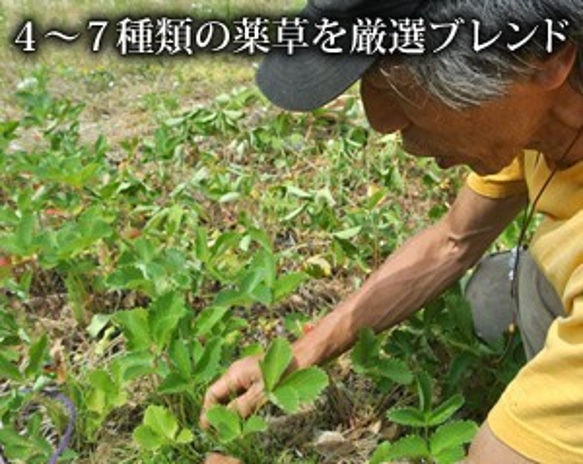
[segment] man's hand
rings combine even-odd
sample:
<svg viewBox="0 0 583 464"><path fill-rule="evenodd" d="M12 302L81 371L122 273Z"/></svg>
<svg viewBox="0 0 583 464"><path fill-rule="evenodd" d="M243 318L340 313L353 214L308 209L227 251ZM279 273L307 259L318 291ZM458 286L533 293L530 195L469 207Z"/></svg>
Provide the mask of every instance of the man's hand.
<svg viewBox="0 0 583 464"><path fill-rule="evenodd" d="M222 455L217 453L212 453L206 457L204 464L243 464L240 460L227 456Z"/></svg>
<svg viewBox="0 0 583 464"><path fill-rule="evenodd" d="M261 371L259 365L260 356L249 356L233 363L225 374L208 389L205 395L200 421L203 428L208 428L209 424L206 415L207 411L215 404L228 404L228 407L236 411L243 417L247 417L260 407L265 402L264 387Z"/></svg>

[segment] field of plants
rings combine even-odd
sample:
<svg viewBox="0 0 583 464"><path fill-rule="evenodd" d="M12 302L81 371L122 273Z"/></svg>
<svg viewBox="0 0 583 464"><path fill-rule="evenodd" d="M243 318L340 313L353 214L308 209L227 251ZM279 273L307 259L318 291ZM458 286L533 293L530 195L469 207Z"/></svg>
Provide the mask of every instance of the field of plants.
<svg viewBox="0 0 583 464"><path fill-rule="evenodd" d="M2 104L0 108L0 463L202 463L207 452L216 451L235 456L247 464L404 462L445 464L458 462L490 407L523 362L519 338L511 334L493 346L476 338L461 283L416 314L409 322L379 336L365 329L353 350L330 364L282 376L291 358L289 345L360 284L404 240L445 213L467 173L462 168L441 172L431 160L413 159L401 151L397 135L381 136L369 130L355 90L323 109L307 114L286 113L270 105L253 86L256 61L220 55L176 59L124 60L111 51L93 56L79 45L48 45L36 55L24 56L9 44L17 25L31 16L41 24L73 25L92 16L165 10L161 2L50 0L51 9L23 1L0 5ZM250 353L266 353L262 368L270 403L248 420L221 406L209 412L211 430L202 430L198 422L204 390L234 361ZM175 2L172 12L228 17L240 11L283 11L283 2L250 1L244 2ZM497 247L514 246L518 225L507 229Z"/></svg>

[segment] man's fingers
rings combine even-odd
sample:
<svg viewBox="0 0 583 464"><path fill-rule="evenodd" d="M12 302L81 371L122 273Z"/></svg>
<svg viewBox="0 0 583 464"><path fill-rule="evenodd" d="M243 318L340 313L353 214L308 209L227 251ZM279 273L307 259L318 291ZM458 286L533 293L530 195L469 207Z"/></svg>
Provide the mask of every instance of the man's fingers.
<svg viewBox="0 0 583 464"><path fill-rule="evenodd" d="M229 387L229 382L226 375L218 380L215 384L208 388L203 400L201 415L199 420L202 428L207 429L210 425L206 416L207 411L215 404L219 404L226 401L229 397L231 395Z"/></svg>
<svg viewBox="0 0 583 464"><path fill-rule="evenodd" d="M258 360L255 358L245 358L245 359L234 363L228 371L217 381L209 387L204 397L200 419L201 428L207 429L209 425L206 415L207 411L215 404L225 404L236 395L246 392L241 397L234 400L230 405L235 405L234 409L240 410L240 413L244 416L248 415L250 411L255 410L261 403L262 384L260 371L258 367Z"/></svg>
<svg viewBox="0 0 583 464"><path fill-rule="evenodd" d="M247 392L234 400L228 405L229 409L237 411L240 416L245 418L253 413L266 402L266 399L263 390L263 384L259 382L254 384Z"/></svg>
<svg viewBox="0 0 583 464"><path fill-rule="evenodd" d="M251 386L251 387L247 392L229 403L228 408L234 410L242 417L247 417L257 410L267 401L263 391L263 384L259 382ZM206 413L211 406L217 402L215 401L211 401L207 403L205 399L205 405L203 408L200 418L200 424L203 429L207 429L210 425L206 416ZM210 392L207 392L208 397Z"/></svg>
<svg viewBox="0 0 583 464"><path fill-rule="evenodd" d="M209 425L208 421L206 417L206 413L213 405L226 403L235 395L244 390L248 387L242 384L234 375L227 373L208 389L204 397L202 411L200 419L201 426L206 429Z"/></svg>
<svg viewBox="0 0 583 464"><path fill-rule="evenodd" d="M227 456L222 455L217 453L208 454L203 464L244 464L240 460Z"/></svg>
<svg viewBox="0 0 583 464"><path fill-rule="evenodd" d="M235 387L233 390L231 376L227 374L223 376L208 389L205 395L204 401L204 405L205 409L211 405L217 403L225 402L232 394L236 393L237 388Z"/></svg>

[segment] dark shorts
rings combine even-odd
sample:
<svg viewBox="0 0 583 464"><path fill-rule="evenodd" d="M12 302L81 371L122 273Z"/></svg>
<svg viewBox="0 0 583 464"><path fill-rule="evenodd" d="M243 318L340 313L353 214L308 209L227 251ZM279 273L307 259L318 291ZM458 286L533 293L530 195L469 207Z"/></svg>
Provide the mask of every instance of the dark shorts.
<svg viewBox="0 0 583 464"><path fill-rule="evenodd" d="M563 306L558 295L527 251L522 251L519 260L516 285L517 291L514 298L511 294L513 267L513 252L505 252L489 255L480 262L466 287L466 295L472 307L475 328L478 335L488 341L493 341L501 336L511 323L516 321L520 330L527 358L531 359L543 348L548 330L555 318L564 314Z"/></svg>

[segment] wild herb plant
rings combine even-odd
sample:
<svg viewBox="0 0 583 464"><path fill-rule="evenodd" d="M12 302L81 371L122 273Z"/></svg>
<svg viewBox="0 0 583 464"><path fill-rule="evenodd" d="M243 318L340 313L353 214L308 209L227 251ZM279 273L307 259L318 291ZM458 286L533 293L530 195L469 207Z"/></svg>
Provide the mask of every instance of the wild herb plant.
<svg viewBox="0 0 583 464"><path fill-rule="evenodd" d="M64 405L46 393L57 391L71 399L76 408L75 431L62 462L89 459L121 416L125 420L125 462L200 462L209 449L229 450L252 462L310 462L316 459L304 450L304 461L289 457L291 452L270 449L265 438L270 432L265 412L245 420L220 405L209 413L213 432L203 432L197 425L204 391L233 361L245 354L266 352L262 367L268 400L286 415L325 397L326 375L316 367L286 375L291 349L283 339L308 331L312 316L328 309L308 300L303 313L291 310L290 300L338 278L344 288L354 287L415 229L443 213L458 179L438 172L432 164L408 165L394 138L372 136L353 97L342 106L299 116L270 109L254 89L237 89L200 106L160 119L149 133L116 142L84 133L84 104L49 91L51 72L41 67L21 82L13 97L19 114L0 124L0 445L7 460L46 463L60 441L47 436L47 427L62 438L70 415ZM419 408L391 411L387 417L418 437L381 445L372 462L416 450L410 457L448 462L448 456L458 456L473 427L467 422L450 422L454 412L465 420L481 418L485 409L470 394L487 386L492 400L519 364L516 345L491 347L475 339L460 292L455 290L389 334L378 336L366 330L351 355L356 374L370 378L382 397L397 388L409 404L417 398ZM417 201L431 205L423 215L410 207ZM448 432L460 431L463 441L447 440ZM467 410L456 411L462 394ZM439 392L437 406L432 403L433 391ZM410 391L415 377L419 393ZM29 404L43 406L31 413Z"/></svg>

